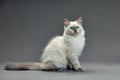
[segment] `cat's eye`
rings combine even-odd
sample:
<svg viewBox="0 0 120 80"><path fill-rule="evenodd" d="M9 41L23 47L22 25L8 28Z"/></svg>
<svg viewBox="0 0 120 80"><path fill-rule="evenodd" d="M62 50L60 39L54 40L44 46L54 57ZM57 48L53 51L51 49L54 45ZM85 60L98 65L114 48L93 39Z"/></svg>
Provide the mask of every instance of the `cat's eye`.
<svg viewBox="0 0 120 80"><path fill-rule="evenodd" d="M79 27L80 26L76 26L77 30Z"/></svg>
<svg viewBox="0 0 120 80"><path fill-rule="evenodd" d="M70 27L70 29L73 29L73 27Z"/></svg>

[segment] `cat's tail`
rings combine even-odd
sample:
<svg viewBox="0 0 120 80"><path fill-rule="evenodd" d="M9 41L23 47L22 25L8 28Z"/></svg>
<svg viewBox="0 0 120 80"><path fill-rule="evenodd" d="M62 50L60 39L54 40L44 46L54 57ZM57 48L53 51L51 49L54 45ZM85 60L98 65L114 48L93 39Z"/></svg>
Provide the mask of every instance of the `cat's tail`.
<svg viewBox="0 0 120 80"><path fill-rule="evenodd" d="M7 70L42 70L42 68L44 64L42 63L10 63L6 64L4 69Z"/></svg>

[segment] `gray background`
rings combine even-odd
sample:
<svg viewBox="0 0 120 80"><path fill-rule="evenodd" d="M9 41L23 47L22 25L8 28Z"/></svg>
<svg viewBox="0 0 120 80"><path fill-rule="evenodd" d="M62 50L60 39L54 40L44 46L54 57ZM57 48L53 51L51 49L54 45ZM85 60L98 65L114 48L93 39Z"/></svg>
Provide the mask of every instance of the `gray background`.
<svg viewBox="0 0 120 80"><path fill-rule="evenodd" d="M76 19L80 16L82 16L84 21L83 26L86 32L86 45L81 58L81 61L85 61L87 62L91 61L96 62L112 62L119 63L120 61L120 35L119 37L120 31L120 0L38 0L40 1L32 0L4 0L0 0L0 62L8 62L12 61L16 62L39 61L42 51L50 38L54 37L56 35L62 35L63 31L63 22L64 18L67 18L71 20L75 20Z"/></svg>

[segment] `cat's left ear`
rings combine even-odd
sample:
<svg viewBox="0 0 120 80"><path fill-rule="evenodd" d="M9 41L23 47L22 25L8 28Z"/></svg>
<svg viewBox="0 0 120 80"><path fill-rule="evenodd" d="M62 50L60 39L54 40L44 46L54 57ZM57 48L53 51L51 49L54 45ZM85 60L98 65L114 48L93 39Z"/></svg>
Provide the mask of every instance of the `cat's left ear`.
<svg viewBox="0 0 120 80"><path fill-rule="evenodd" d="M83 23L82 18L83 17L79 17L77 20L77 24L78 23L82 25L82 21Z"/></svg>
<svg viewBox="0 0 120 80"><path fill-rule="evenodd" d="M64 26L67 27L70 23L70 21L69 20L65 18L64 21Z"/></svg>

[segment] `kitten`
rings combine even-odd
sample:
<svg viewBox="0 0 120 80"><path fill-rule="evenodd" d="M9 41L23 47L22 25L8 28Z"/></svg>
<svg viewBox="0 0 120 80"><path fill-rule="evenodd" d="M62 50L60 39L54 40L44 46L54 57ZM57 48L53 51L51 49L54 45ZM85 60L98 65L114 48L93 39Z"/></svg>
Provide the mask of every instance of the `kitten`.
<svg viewBox="0 0 120 80"><path fill-rule="evenodd" d="M82 26L82 21L81 17L79 18L75 21L69 21L68 19L64 19L64 31L63 36L58 36L52 39L47 46L46 46L42 55L42 60L40 64L40 62L38 63L28 63L24 64L26 63L17 64L13 63L14 64L7 64L5 67L6 70L48 70L46 71L51 70L55 70L62 71L68 68L69 67L72 69L72 68L76 71L84 71L84 70L80 64L79 60L78 59L81 54L85 44L85 36L84 38L85 32ZM72 66L71 68L70 65Z"/></svg>

